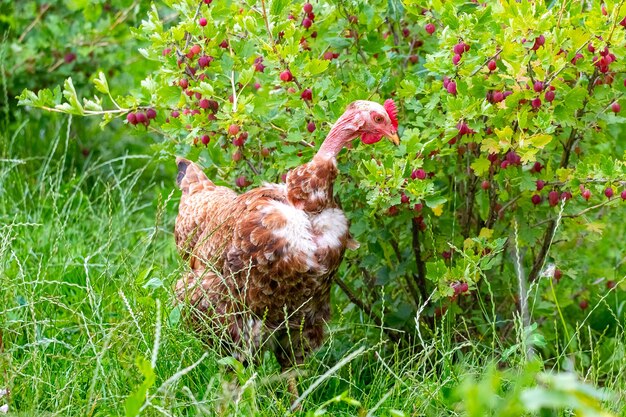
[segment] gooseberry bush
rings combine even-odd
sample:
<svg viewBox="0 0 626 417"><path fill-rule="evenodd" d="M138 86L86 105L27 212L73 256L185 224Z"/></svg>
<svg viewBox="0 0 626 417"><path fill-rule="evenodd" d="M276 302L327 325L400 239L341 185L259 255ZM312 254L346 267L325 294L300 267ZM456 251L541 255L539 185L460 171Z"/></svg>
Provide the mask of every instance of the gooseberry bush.
<svg viewBox="0 0 626 417"><path fill-rule="evenodd" d="M348 254L336 281L352 302L376 321L413 334L416 322L424 329L433 329L440 318L472 320L471 333L508 335L518 311L535 334L535 346L550 350L542 338L557 339L553 326L565 327L565 333L611 292L620 296L623 250L606 241L605 237L619 241L624 231L611 232L626 207L625 133L621 106L626 88L625 39L626 9L621 2L537 2L506 0L497 2L377 1L320 2L195 0L168 0L162 10L154 5L133 35L144 43L136 65L149 61L154 70L131 91L116 89L115 82L102 72L92 76L97 95L80 99L70 77L56 90L23 91L20 104L74 115L102 117L102 124L125 123L128 129L149 131L155 139L152 150L170 163L177 154L200 162L214 181L243 191L267 181L281 182L288 170L310 160L337 118L351 101L365 99L381 102L393 97L399 109L401 144L396 148L384 141L370 146L357 141L339 156L340 177L335 186L336 194L351 221L351 231L362 247Z"/></svg>

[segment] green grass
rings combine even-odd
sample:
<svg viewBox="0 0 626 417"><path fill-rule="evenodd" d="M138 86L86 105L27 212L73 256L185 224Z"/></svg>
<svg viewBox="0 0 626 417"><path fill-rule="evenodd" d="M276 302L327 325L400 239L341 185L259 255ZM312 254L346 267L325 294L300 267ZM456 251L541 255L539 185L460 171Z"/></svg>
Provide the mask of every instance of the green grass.
<svg viewBox="0 0 626 417"><path fill-rule="evenodd" d="M14 415L97 416L132 415L135 411L147 416L242 415L276 416L288 414L292 399L286 391L286 381L271 353L265 354L260 363L244 368L207 347L184 325L173 303L172 286L185 267L176 254L172 232L177 206L173 161L157 159L141 146L127 147L136 137L121 140L113 151L97 145L87 158L81 154L81 143L97 143L83 135L99 134L82 121L80 125L70 119L53 117L38 121L15 122L3 132L0 166L0 293L0 388L10 388L10 395L0 399ZM580 415L602 415L600 409L624 416L626 377L622 369L626 348L623 328L610 338L595 335L584 322L573 336L571 352L544 361L526 356L537 333L522 330L517 317L493 319L490 305L484 311L488 326L509 326L514 338L476 340L472 319L443 318L433 333L422 332L400 347L389 341L383 332L362 315L336 290L334 294L334 318L328 328L329 338L323 347L298 370L302 409L298 414L344 416L424 415L429 416L532 415L542 405L559 411L544 411L542 415L573 415L565 408L574 407ZM579 375L563 373L555 379L547 372L559 369L565 362ZM596 391L593 386L606 387L606 391Z"/></svg>

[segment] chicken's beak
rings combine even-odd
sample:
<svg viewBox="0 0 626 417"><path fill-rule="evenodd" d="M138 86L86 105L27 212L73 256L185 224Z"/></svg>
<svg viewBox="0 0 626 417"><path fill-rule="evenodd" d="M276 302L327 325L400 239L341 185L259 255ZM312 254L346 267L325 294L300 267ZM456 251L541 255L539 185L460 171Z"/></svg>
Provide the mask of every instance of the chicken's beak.
<svg viewBox="0 0 626 417"><path fill-rule="evenodd" d="M391 134L386 135L386 136L394 145L398 146L400 142L400 139L397 133L398 132L394 132Z"/></svg>

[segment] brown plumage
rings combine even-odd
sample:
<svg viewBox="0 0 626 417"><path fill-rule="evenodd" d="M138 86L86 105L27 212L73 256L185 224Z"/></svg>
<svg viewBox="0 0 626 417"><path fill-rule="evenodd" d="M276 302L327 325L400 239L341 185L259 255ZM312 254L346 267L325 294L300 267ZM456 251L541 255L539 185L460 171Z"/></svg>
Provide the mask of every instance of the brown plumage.
<svg viewBox="0 0 626 417"><path fill-rule="evenodd" d="M213 334L230 354L241 360L250 360L261 347L272 347L281 365L285 367L300 363L307 353L322 345L326 323L330 316L330 286L332 277L339 266L346 248L356 248L357 244L350 237L348 220L333 198L333 184L338 174L336 156L346 143L358 136L366 143L374 143L385 135L397 144L395 114L389 101L384 106L366 101L358 101L351 104L334 126L312 161L288 172L285 184L267 184L239 195L227 187L216 186L196 164L181 158L176 159L179 171L177 182L182 192L175 228L176 243L182 257L188 261L191 269L176 285L176 296L182 302L189 302L193 308L194 322L198 330Z"/></svg>

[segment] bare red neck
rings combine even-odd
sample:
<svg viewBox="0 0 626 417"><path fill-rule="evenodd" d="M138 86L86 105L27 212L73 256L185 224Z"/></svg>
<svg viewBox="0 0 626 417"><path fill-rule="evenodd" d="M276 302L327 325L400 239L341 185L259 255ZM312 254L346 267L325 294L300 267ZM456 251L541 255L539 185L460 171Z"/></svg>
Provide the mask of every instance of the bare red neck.
<svg viewBox="0 0 626 417"><path fill-rule="evenodd" d="M349 141L357 136L359 127L355 122L356 112L348 111L341 116L334 125L315 156L314 160L318 159L327 160L335 158L341 150Z"/></svg>

